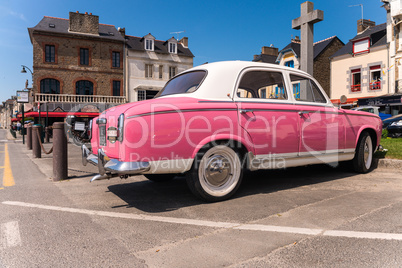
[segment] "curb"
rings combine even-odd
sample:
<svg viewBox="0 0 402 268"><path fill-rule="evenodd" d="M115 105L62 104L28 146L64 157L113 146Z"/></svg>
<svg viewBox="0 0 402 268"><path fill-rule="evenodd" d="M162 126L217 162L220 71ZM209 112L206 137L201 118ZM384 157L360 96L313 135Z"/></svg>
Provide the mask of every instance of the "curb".
<svg viewBox="0 0 402 268"><path fill-rule="evenodd" d="M395 169L402 170L402 160L392 159L378 159L378 168L390 168Z"/></svg>

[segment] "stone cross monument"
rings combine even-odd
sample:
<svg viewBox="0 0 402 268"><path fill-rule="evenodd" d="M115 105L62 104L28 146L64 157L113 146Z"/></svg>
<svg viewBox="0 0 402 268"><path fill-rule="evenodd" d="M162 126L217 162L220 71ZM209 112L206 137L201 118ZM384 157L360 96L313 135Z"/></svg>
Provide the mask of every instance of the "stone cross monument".
<svg viewBox="0 0 402 268"><path fill-rule="evenodd" d="M292 29L301 29L301 56L300 54L301 62L301 69L313 76L313 62L314 58L313 45L314 23L316 23L323 20L324 16L324 12L321 10L314 10L314 3L307 1L301 4L301 17L292 20Z"/></svg>

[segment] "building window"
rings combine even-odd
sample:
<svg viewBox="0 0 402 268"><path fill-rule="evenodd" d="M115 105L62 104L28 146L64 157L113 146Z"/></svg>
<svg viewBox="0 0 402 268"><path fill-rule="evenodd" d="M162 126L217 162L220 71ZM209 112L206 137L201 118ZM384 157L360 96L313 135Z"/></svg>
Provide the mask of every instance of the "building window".
<svg viewBox="0 0 402 268"><path fill-rule="evenodd" d="M370 90L381 90L381 66L379 65L375 65L377 66L371 66L370 69Z"/></svg>
<svg viewBox="0 0 402 268"><path fill-rule="evenodd" d="M76 95L93 95L93 83L90 81L85 80L81 80L76 82Z"/></svg>
<svg viewBox="0 0 402 268"><path fill-rule="evenodd" d="M146 100L146 91L144 90L138 90L138 101Z"/></svg>
<svg viewBox="0 0 402 268"><path fill-rule="evenodd" d="M160 91L152 90L138 90L138 101L146 100L151 99L153 99L159 92Z"/></svg>
<svg viewBox="0 0 402 268"><path fill-rule="evenodd" d="M60 83L58 80L54 79L42 79L40 82L40 93L51 94L60 94Z"/></svg>
<svg viewBox="0 0 402 268"><path fill-rule="evenodd" d="M293 60L285 62L285 66L288 67L294 68L294 61Z"/></svg>
<svg viewBox="0 0 402 268"><path fill-rule="evenodd" d="M159 65L159 79L163 79L163 65Z"/></svg>
<svg viewBox="0 0 402 268"><path fill-rule="evenodd" d="M53 45L45 45L45 62L50 62L54 63L55 61L55 46Z"/></svg>
<svg viewBox="0 0 402 268"><path fill-rule="evenodd" d="M145 49L149 51L153 51L154 49L154 43L153 41L155 40L150 39L146 39L145 42Z"/></svg>
<svg viewBox="0 0 402 268"><path fill-rule="evenodd" d="M169 53L172 53L176 54L177 52L177 47L175 43L169 43Z"/></svg>
<svg viewBox="0 0 402 268"><path fill-rule="evenodd" d="M361 70L359 69L355 69L353 70L352 71L352 80L351 91L354 92L360 92L361 90Z"/></svg>
<svg viewBox="0 0 402 268"><path fill-rule="evenodd" d="M113 96L121 96L121 89L120 91L121 82L119 81L114 80L113 83Z"/></svg>
<svg viewBox="0 0 402 268"><path fill-rule="evenodd" d="M177 72L177 68L175 67L169 67L169 79L175 76Z"/></svg>
<svg viewBox="0 0 402 268"><path fill-rule="evenodd" d="M87 48L80 48L80 65L89 65L89 49Z"/></svg>
<svg viewBox="0 0 402 268"><path fill-rule="evenodd" d="M353 54L358 54L368 52L370 51L370 39L366 39L354 42L353 45Z"/></svg>
<svg viewBox="0 0 402 268"><path fill-rule="evenodd" d="M112 67L115 68L120 68L120 52L117 52L113 51L112 54Z"/></svg>
<svg viewBox="0 0 402 268"><path fill-rule="evenodd" d="M149 64L145 64L145 77L148 78L152 78L153 76L153 65Z"/></svg>

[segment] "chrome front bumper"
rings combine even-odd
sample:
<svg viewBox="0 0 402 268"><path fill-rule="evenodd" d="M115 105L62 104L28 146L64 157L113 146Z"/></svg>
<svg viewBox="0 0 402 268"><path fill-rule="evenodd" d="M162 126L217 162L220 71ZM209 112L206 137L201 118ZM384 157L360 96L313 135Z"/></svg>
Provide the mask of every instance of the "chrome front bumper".
<svg viewBox="0 0 402 268"><path fill-rule="evenodd" d="M109 159L104 152L103 149L98 149L98 155L91 154L90 150L83 144L81 148L82 150L82 162L85 167L89 163L93 165L98 166L99 173L101 178L107 178L114 177L120 175L132 175L139 174L146 171L150 170L150 162L123 162L116 159ZM96 180L97 175L90 181Z"/></svg>

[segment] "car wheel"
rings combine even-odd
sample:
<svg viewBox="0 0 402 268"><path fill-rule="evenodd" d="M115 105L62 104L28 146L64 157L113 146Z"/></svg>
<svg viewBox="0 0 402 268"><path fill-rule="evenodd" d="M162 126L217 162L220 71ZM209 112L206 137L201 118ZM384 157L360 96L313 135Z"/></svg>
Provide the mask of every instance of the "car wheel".
<svg viewBox="0 0 402 268"><path fill-rule="evenodd" d="M177 174L145 174L144 176L149 180L155 182L165 182L173 180L176 175Z"/></svg>
<svg viewBox="0 0 402 268"><path fill-rule="evenodd" d="M355 171L361 173L365 173L369 172L372 167L373 159L373 145L371 137L368 132L363 132L360 137L357 146L355 156L353 160L353 166Z"/></svg>
<svg viewBox="0 0 402 268"><path fill-rule="evenodd" d="M198 153L191 170L187 174L186 180L190 189L197 197L209 202L221 201L227 199L235 193L239 187L242 179L243 171L239 155L231 148L224 145L216 145L218 146L204 148Z"/></svg>

